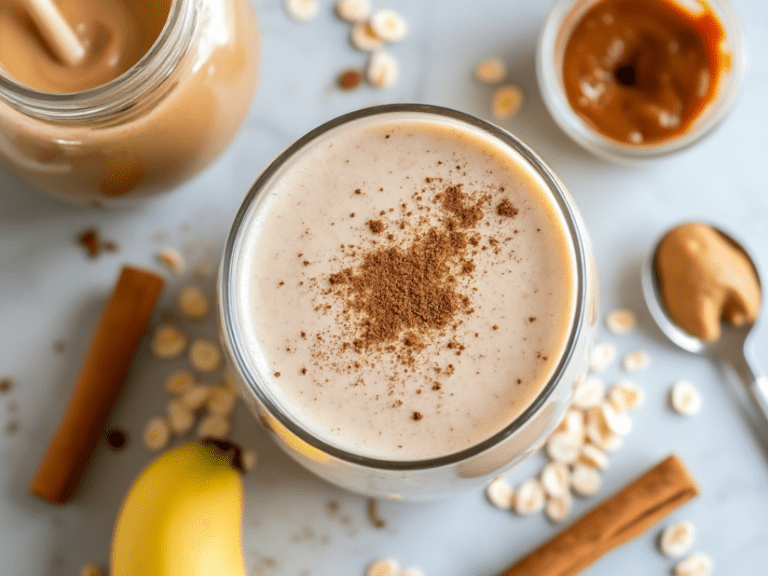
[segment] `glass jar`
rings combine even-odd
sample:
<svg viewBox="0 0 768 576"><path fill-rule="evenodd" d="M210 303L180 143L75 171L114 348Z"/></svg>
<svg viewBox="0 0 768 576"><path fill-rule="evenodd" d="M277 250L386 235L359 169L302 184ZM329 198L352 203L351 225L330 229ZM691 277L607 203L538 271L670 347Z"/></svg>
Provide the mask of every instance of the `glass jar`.
<svg viewBox="0 0 768 576"><path fill-rule="evenodd" d="M41 92L22 85L0 72L0 162L11 172L46 194L67 202L95 205L120 203L146 198L174 188L203 169L225 149L245 119L255 89L258 66L258 30L255 14L249 0L173 0L165 26L150 50L124 74L102 86L82 92L64 94Z"/></svg>
<svg viewBox="0 0 768 576"><path fill-rule="evenodd" d="M602 134L574 110L567 97L563 77L563 65L565 49L575 27L582 19L587 11L602 0L558 0L551 9L539 37L536 59L537 80L542 97L551 115L563 131L582 147L596 155L618 163L636 163L661 157L689 147L713 131L725 117L737 99L746 71L746 45L736 10L729 0L666 0L671 4L681 7L685 10L694 10L697 6L710 8L723 27L725 34L721 49L730 56L730 67L723 71L713 99L705 105L691 124L682 133L659 141L646 144L631 144L616 140Z"/></svg>
<svg viewBox="0 0 768 576"><path fill-rule="evenodd" d="M498 127L464 113L429 105L397 104L365 109L342 116L319 127L292 145L267 168L251 188L236 218L227 242L218 284L220 324L222 344L245 400L274 439L292 458L322 478L353 491L379 498L419 500L443 496L480 485L502 474L540 448L563 417L574 388L585 374L596 333L597 311L597 278L589 240L583 223L569 194L548 166L520 140ZM571 249L574 281L574 306L562 354L556 359L551 376L520 416L491 436L468 448L445 456L408 461L374 459L340 447L310 431L265 384L272 373L254 345L247 343L246 331L260 329L254 320L247 328L242 293L250 293L238 279L238 272L249 248L248 232L254 222L264 223L263 216L272 204L271 194L294 160L317 150L334 149L334 141L343 141L345 127L380 120L392 123L414 120L443 127L456 127L493 142L494 150L535 178L559 220L559 228ZM305 174L307 167L302 163L298 174ZM348 205L340 200L343 212ZM314 238L308 229L304 234Z"/></svg>

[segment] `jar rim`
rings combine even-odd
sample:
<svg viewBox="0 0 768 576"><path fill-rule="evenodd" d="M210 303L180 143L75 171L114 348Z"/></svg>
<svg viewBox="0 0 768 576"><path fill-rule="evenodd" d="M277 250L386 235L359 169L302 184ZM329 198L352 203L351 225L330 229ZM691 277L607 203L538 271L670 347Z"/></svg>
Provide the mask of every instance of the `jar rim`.
<svg viewBox="0 0 768 576"><path fill-rule="evenodd" d="M506 440L534 418L538 414L561 381L574 354L586 320L588 275L585 243L569 196L560 180L535 152L516 137L500 127L468 114L451 109L433 105L404 103L383 105L361 109L338 117L323 124L299 139L274 160L262 173L250 189L237 214L227 240L218 280L218 301L223 347L252 393L278 423L307 444L339 460L373 469L394 470L425 470L456 464L482 453ZM403 113L425 114L451 119L482 131L521 156L528 165L544 182L557 208L564 219L575 260L575 303L570 330L557 365L546 384L525 410L511 422L488 438L460 451L434 458L411 460L390 460L363 456L338 447L317 437L279 407L265 392L256 368L245 359L247 355L235 318L235 257L242 238L241 232L254 204L268 187L272 179L293 156L302 151L328 132L343 125L374 116Z"/></svg>
<svg viewBox="0 0 768 576"><path fill-rule="evenodd" d="M117 113L122 113L133 108L149 93L161 86L174 70L178 61L187 50L197 19L194 0L171 0L171 6L165 23L158 37L147 52L124 73L104 84L84 91L67 93L46 92L29 87L15 80L6 74L0 74L0 100L22 113L42 120L55 121L96 121L106 119Z"/></svg>
<svg viewBox="0 0 768 576"><path fill-rule="evenodd" d="M732 108L737 98L746 73L747 50L743 32L736 10L730 0L694 0L710 8L723 26L731 58L731 66L719 79L716 98L706 105L689 129L676 136L646 145L624 143L604 135L591 126L573 109L565 93L562 77L562 55L571 29L589 8L602 0L557 0L548 15L539 37L536 56L536 74L542 98L553 119L568 136L588 151L612 161L622 163L640 162L662 157L687 148L698 142L716 128ZM679 5L686 4L685 0L666 0Z"/></svg>

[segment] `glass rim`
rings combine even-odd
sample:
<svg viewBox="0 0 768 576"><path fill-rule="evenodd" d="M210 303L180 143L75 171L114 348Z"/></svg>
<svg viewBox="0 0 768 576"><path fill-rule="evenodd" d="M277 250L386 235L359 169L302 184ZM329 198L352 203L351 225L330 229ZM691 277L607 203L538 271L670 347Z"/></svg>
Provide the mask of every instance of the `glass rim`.
<svg viewBox="0 0 768 576"><path fill-rule="evenodd" d="M576 348L578 337L582 333L587 309L587 263L584 242L569 196L560 180L535 152L512 134L495 125L466 113L437 105L403 103L381 105L365 108L339 116L310 131L282 152L260 175L250 189L238 211L227 239L218 282L219 296L218 303L225 349L250 390L273 418L302 441L336 459L373 469L401 471L432 469L456 464L478 455L499 444L513 435L536 416L562 379ZM575 258L576 298L570 331L557 365L546 384L536 397L520 415L500 430L484 440L460 451L433 458L413 460L387 460L360 455L340 448L319 438L307 430L295 419L275 405L264 391L259 375L251 373L244 360L245 354L234 320L234 274L233 261L244 221L254 203L271 182L273 175L297 153L331 130L349 123L374 116L397 113L420 113L449 118L483 131L519 154L545 183L565 223Z"/></svg>
<svg viewBox="0 0 768 576"><path fill-rule="evenodd" d="M565 40L560 37L567 26L582 16L584 11L601 0L557 0L549 11L538 39L536 53L536 72L539 88L546 107L560 128L573 140L588 151L614 161L627 162L652 160L686 149L697 143L716 129L731 110L739 95L746 73L747 51L743 30L734 5L728 0L695 0L711 8L724 28L731 57L731 67L720 77L718 89L720 93L700 111L700 118L694 121L693 129L671 138L647 145L636 145L620 142L600 133L581 118L571 106L563 88L558 46ZM666 0L671 3L680 4L685 0Z"/></svg>
<svg viewBox="0 0 768 576"><path fill-rule="evenodd" d="M198 18L194 0L171 0L168 16L157 38L147 52L135 63L122 74L106 83L83 91L62 93L41 91L18 82L6 73L0 73L0 100L21 112L42 120L54 121L73 120L96 120L106 118L115 113L120 113L133 107L142 94L161 85L173 70L176 56L186 51L189 44L183 36L195 28Z"/></svg>

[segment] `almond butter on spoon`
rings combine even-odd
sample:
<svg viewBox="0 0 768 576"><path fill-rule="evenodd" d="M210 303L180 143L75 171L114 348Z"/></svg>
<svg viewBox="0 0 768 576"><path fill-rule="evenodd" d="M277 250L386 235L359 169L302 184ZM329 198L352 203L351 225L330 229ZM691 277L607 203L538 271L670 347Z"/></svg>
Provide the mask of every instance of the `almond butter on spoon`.
<svg viewBox="0 0 768 576"><path fill-rule="evenodd" d="M711 355L731 364L745 385L760 413L759 427L768 431L768 379L758 366L748 336L761 309L761 284L756 267L745 249L732 236L705 223L686 223L671 229L651 251L644 262L642 273L643 292L650 311L662 331L678 346L693 353Z"/></svg>
<svg viewBox="0 0 768 576"><path fill-rule="evenodd" d="M664 236L657 249L655 261L661 292L666 310L674 322L688 333L707 342L716 341L720 336L721 319L725 319L733 325L738 326L756 321L761 305L760 283L752 261L742 248L717 230L705 224L689 223L674 228Z"/></svg>

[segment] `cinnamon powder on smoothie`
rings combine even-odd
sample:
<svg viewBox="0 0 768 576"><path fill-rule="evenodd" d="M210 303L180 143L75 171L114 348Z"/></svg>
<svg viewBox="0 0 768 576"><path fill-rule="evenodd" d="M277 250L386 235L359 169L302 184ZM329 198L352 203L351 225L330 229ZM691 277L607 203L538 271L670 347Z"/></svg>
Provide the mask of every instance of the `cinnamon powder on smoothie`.
<svg viewBox="0 0 768 576"><path fill-rule="evenodd" d="M483 217L483 205L488 202L488 196L482 195L473 203L468 193L460 185L447 187L433 197L443 214L442 225L429 227L424 233L404 245L374 246L363 254L358 265L345 268L329 277L329 281L337 295L344 299L346 309L354 314L351 329L356 335L351 345L359 351L400 341L405 347L421 349L430 335L450 325L459 314L471 313L468 298L459 292L457 285L457 274L471 274L475 266L469 253L466 231L476 227Z"/></svg>

